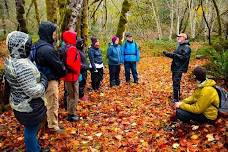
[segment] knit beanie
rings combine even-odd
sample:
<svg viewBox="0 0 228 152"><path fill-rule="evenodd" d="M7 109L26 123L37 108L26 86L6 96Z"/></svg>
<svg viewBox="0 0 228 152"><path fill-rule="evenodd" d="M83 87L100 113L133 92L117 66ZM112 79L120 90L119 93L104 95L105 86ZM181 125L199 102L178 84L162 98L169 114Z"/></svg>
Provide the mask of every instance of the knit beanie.
<svg viewBox="0 0 228 152"><path fill-rule="evenodd" d="M115 44L115 41L119 38L117 36L113 36L112 39L112 43Z"/></svg>
<svg viewBox="0 0 228 152"><path fill-rule="evenodd" d="M91 37L92 46L95 46L95 43L98 41L96 37Z"/></svg>
<svg viewBox="0 0 228 152"><path fill-rule="evenodd" d="M198 66L193 70L193 75L195 75L196 79L197 80L201 82L205 81L206 79L206 69L202 67Z"/></svg>

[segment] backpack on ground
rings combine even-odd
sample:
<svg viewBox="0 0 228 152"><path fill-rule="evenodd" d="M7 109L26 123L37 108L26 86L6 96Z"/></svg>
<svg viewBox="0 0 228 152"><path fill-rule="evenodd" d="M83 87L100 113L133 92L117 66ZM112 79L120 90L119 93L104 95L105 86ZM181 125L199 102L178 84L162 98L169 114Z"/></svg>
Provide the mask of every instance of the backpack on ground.
<svg viewBox="0 0 228 152"><path fill-rule="evenodd" d="M227 117L228 115L228 92L223 88L219 86L214 86L214 87L218 93L220 102L219 105L218 109L219 113L219 115Z"/></svg>

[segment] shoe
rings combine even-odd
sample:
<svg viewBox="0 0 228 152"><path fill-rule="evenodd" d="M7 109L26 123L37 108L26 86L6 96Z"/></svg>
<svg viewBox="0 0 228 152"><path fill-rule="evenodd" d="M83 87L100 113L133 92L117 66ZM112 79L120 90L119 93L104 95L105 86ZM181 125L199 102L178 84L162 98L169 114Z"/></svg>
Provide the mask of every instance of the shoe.
<svg viewBox="0 0 228 152"><path fill-rule="evenodd" d="M74 115L68 115L67 121L74 122L79 120L80 118L76 115L72 114Z"/></svg>
<svg viewBox="0 0 228 152"><path fill-rule="evenodd" d="M41 148L41 152L50 152L50 148L48 147L44 148Z"/></svg>
<svg viewBox="0 0 228 152"><path fill-rule="evenodd" d="M58 133L59 134L64 133L65 130L60 128L56 129L52 128L50 128L50 132L54 133Z"/></svg>

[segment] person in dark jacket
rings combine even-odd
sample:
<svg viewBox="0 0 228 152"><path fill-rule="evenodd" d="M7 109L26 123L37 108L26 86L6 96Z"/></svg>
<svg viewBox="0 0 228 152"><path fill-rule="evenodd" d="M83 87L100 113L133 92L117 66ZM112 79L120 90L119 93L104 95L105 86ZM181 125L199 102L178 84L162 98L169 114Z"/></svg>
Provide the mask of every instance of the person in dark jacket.
<svg viewBox="0 0 228 152"><path fill-rule="evenodd" d="M6 59L5 64L5 76L6 80L9 84L10 88L10 104L17 119L25 128L24 131L24 137L25 147L27 152L40 152L41 148L36 137L40 127L41 122L45 120L46 113L46 109L43 98L46 89L48 85L48 81L45 75L40 73L36 67L28 58L32 45L32 41L31 37L27 34L17 31L15 31L8 34L6 42L10 55L10 57Z"/></svg>
<svg viewBox="0 0 228 152"><path fill-rule="evenodd" d="M107 51L107 55L109 67L110 82L110 86L118 86L120 83L119 75L120 73L120 65L124 63L123 56L123 52L121 46L119 44L119 38L117 36L113 36L112 38L112 42L111 45L110 43Z"/></svg>
<svg viewBox="0 0 228 152"><path fill-rule="evenodd" d="M100 47L99 40L98 42L97 38L93 37L91 39L92 43L88 53L90 62L90 67L89 65L91 74L92 87L94 90L98 90L101 84L101 82L103 79L103 66L104 68L103 62L102 55L101 51L99 47Z"/></svg>
<svg viewBox="0 0 228 152"><path fill-rule="evenodd" d="M176 49L173 53L171 53L167 51L163 51L163 54L168 57L173 59L171 67L172 74L173 88L173 102L179 102L180 96L180 85L182 74L187 72L189 64L191 52L191 50L188 38L186 34L184 33L180 33L182 34L177 35L177 39L178 45Z"/></svg>
<svg viewBox="0 0 228 152"><path fill-rule="evenodd" d="M140 58L140 52L137 44L133 39L132 34L128 32L127 31L125 35L127 40L122 44L122 47L124 55L124 60L125 74L126 82L130 83L130 72L131 70L134 79L134 83L138 83L138 77L137 66L137 62L139 62Z"/></svg>
<svg viewBox="0 0 228 152"><path fill-rule="evenodd" d="M84 42L82 38L78 37L77 38L77 42L76 46L80 54L81 60L80 78L82 78L79 81L79 96L80 100L85 101L87 100L87 96L84 95L84 91L86 83L87 77L87 72L88 66L86 58L86 56L84 48Z"/></svg>
<svg viewBox="0 0 228 152"><path fill-rule="evenodd" d="M63 130L59 128L58 119L58 111L59 105L58 101L59 95L58 84L58 80L66 74L66 69L64 65L60 60L55 50L54 46L54 42L55 42L57 38L56 29L56 25L50 22L41 22L38 33L40 38L39 41L34 44L36 48L36 56L32 57L36 63L41 72L45 74L47 76L48 80L48 88L45 95L47 102L46 101L47 110L47 114L48 128L52 131L59 133L63 131Z"/></svg>

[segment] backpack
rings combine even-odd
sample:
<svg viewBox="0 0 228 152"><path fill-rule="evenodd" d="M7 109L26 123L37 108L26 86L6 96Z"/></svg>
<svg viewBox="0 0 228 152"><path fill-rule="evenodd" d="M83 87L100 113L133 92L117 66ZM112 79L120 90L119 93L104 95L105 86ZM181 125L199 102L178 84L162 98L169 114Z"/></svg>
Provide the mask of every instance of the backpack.
<svg viewBox="0 0 228 152"><path fill-rule="evenodd" d="M219 110L219 115L224 116L228 116L228 92L223 88L219 86L214 86L214 87L216 90L219 96L220 104L219 102L218 112Z"/></svg>

